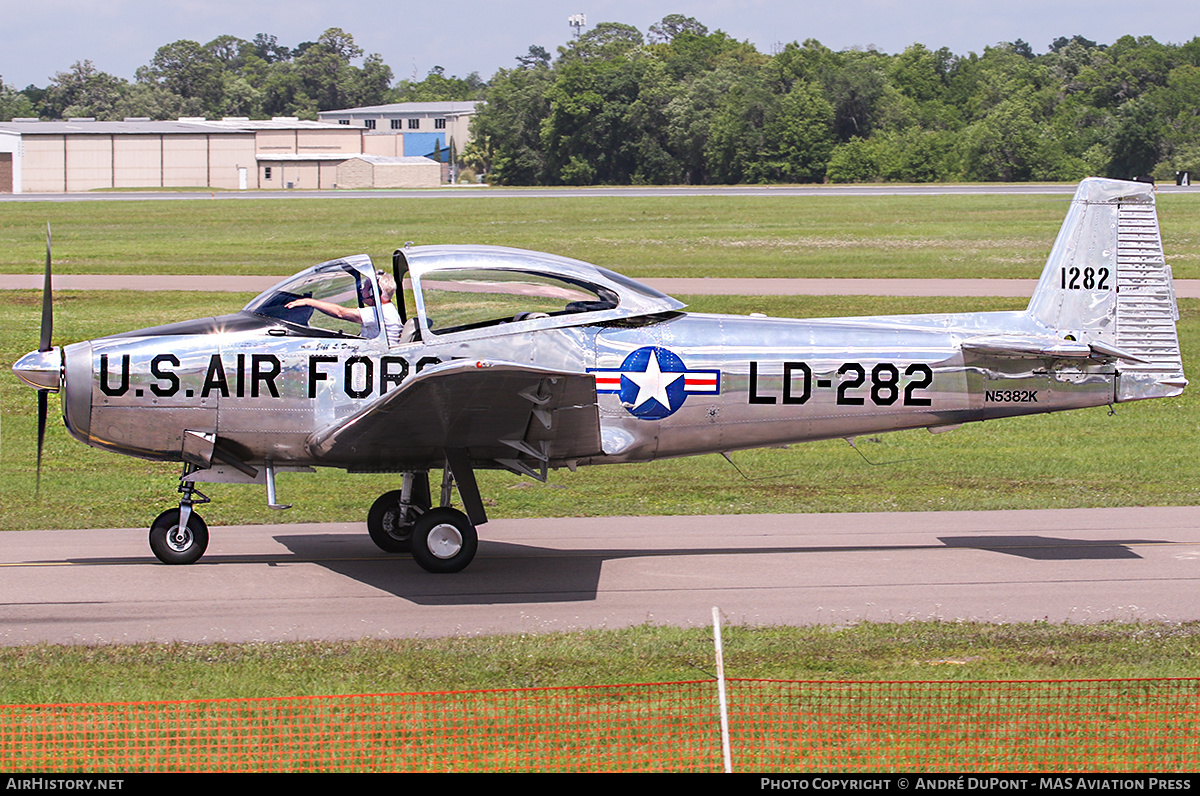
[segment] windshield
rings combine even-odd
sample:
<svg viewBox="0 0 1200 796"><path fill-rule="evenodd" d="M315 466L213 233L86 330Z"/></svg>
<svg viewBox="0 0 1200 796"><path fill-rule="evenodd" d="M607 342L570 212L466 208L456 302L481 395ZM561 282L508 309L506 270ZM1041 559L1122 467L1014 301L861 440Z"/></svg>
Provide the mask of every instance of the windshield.
<svg viewBox="0 0 1200 796"><path fill-rule="evenodd" d="M249 312L273 318L322 333L344 336L373 336L379 332L374 307L375 286L371 280L347 263L338 262L321 265L308 270L260 295L244 309Z"/></svg>

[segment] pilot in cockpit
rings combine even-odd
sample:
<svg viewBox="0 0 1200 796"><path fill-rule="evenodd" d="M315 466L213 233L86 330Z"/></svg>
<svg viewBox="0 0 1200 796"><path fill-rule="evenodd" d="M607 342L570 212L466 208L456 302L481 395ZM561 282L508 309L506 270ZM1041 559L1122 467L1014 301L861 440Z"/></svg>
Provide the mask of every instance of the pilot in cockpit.
<svg viewBox="0 0 1200 796"><path fill-rule="evenodd" d="M374 289L369 281L361 280L358 285L358 297L360 306L356 309L328 301L309 297L299 298L286 304L286 308L311 307L329 316L361 324L361 336L373 339L378 333L378 326L376 318ZM377 281L383 302L381 306L388 346L395 346L400 342L403 325L397 308L393 300L396 290L396 284L393 276L381 270L376 270Z"/></svg>

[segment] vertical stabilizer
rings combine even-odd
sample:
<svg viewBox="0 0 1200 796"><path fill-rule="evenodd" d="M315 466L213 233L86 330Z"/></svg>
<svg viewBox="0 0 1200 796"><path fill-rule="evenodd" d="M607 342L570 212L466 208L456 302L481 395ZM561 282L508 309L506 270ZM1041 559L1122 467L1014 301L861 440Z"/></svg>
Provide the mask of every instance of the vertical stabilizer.
<svg viewBox="0 0 1200 796"><path fill-rule="evenodd" d="M1178 395L1186 384L1175 324L1178 314L1170 267L1165 263L1156 212L1154 187L1150 184L1093 178L1080 183L1028 309L1028 315L1058 336L1088 344L1098 356L1110 355L1117 359L1118 379L1116 397L1118 401Z"/></svg>

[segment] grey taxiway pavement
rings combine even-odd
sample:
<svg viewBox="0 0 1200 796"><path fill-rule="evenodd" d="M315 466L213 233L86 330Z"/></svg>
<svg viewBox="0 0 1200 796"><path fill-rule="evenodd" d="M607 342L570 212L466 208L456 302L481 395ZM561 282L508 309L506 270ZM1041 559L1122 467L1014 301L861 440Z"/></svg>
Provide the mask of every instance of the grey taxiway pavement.
<svg viewBox="0 0 1200 796"><path fill-rule="evenodd" d="M384 554L370 543L362 523L217 527L205 558L190 567L160 565L147 550L145 530L32 531L0 535L0 644L161 641L218 642L412 637L619 627L643 623L704 625L716 605L729 622L752 624L835 623L921 619L1004 621L1186 620L1200 615L1197 567L1200 560L1200 510L1190 507L1019 511L496 520L483 527L479 558L464 572L450 576L425 573L407 556Z"/></svg>
<svg viewBox="0 0 1200 796"><path fill-rule="evenodd" d="M889 184L654 186L613 186L537 188L521 187L510 188L481 185L447 185L440 188L341 190L209 190L203 189L111 190L64 193L0 193L0 203L44 202L211 201L333 199L346 200L365 199L404 200L548 198L559 200L578 198L614 197L619 198L681 196L760 197L764 198L799 197L938 195L1072 195L1076 189L1076 183L1039 184L1035 183ZM1191 193L1196 187L1159 184L1155 190L1160 193Z"/></svg>
<svg viewBox="0 0 1200 796"><path fill-rule="evenodd" d="M165 567L149 554L145 529L35 531L0 534L0 644L161 641L218 642L429 636L618 627L641 623L706 624L715 605L730 621L757 624L835 623L936 618L1000 621L1190 620L1199 616L1200 509L1188 507L1026 511L499 520L484 525L479 556L468 570L455 576L431 576L406 557L383 554L368 540L364 523L214 527L207 556L191 567ZM778 292L904 295L1031 295L1034 283L1020 280L774 280L647 280L669 293ZM259 291L275 281L271 276L244 285L222 276L218 287L205 277L96 277L56 276L59 289L133 288ZM1176 284L1180 297L1200 296L1200 281ZM0 276L0 289L36 287L12 282L26 277Z"/></svg>

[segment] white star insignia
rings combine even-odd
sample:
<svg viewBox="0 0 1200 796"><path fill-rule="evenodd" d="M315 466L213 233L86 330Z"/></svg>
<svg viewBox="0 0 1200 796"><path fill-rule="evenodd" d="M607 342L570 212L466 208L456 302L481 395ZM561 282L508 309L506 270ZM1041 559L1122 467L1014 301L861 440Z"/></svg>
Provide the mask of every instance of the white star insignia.
<svg viewBox="0 0 1200 796"><path fill-rule="evenodd" d="M645 372L624 371L622 375L630 379L638 388L638 394L631 408L637 409L650 400L657 400L664 409L670 409L671 405L666 390L679 379L684 377L684 373L665 373L661 371L656 350L652 351L647 363Z"/></svg>

